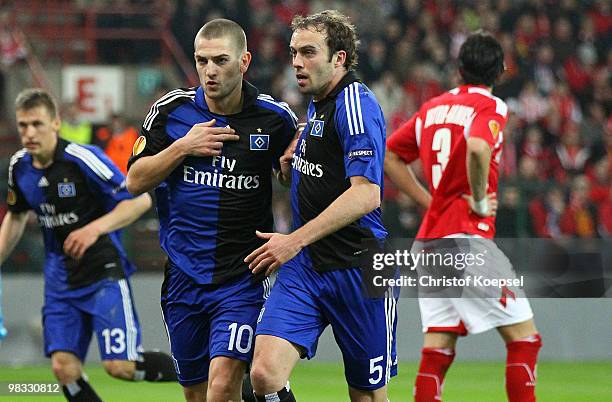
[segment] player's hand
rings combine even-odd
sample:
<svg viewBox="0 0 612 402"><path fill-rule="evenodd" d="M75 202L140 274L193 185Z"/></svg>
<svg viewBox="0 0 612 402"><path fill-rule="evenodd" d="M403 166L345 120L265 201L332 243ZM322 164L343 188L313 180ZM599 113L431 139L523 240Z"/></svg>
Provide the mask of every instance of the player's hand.
<svg viewBox="0 0 612 402"><path fill-rule="evenodd" d="M195 124L181 140L186 149L188 155L199 156L216 156L220 155L225 141L235 141L239 140L239 136L235 134L235 130L229 127L213 127L217 119L213 119L207 122Z"/></svg>
<svg viewBox="0 0 612 402"><path fill-rule="evenodd" d="M297 145L297 138L295 138L289 145L282 155L279 159L280 170L278 178L281 183L285 184L290 182L291 178L291 172L293 156Z"/></svg>
<svg viewBox="0 0 612 402"><path fill-rule="evenodd" d="M295 256L302 248L291 234L287 235L278 233L264 233L256 231L257 237L268 240L265 244L260 247L247 256L244 261L249 264L249 268L255 274L265 270L266 276L270 275L278 269L283 264Z"/></svg>
<svg viewBox="0 0 612 402"><path fill-rule="evenodd" d="M463 197L468 203L472 211L477 215L481 217L488 217L495 216L498 206L498 202L496 197L496 193L490 193L486 195L487 203L487 210L484 214L479 209L473 196L464 194Z"/></svg>
<svg viewBox="0 0 612 402"><path fill-rule="evenodd" d="M91 245L95 244L101 233L96 229L94 225L89 224L81 228L77 229L70 233L64 242L63 249L65 254L76 260L80 259Z"/></svg>

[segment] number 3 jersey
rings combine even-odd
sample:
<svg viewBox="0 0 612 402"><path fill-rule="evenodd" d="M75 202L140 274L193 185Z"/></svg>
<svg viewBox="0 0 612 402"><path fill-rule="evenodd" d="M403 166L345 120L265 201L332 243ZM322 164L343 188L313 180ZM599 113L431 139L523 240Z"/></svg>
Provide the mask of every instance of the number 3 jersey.
<svg viewBox="0 0 612 402"><path fill-rule="evenodd" d="M398 155L404 162L409 163L420 157L422 163L424 175L432 197L432 202L420 227L417 238L428 239L443 237L450 234L460 233L475 234L487 238L493 238L495 233L495 217L482 218L473 213L463 195L471 193L468 180L466 162L467 139L473 136L487 141L492 150L487 193L497 192L498 182L498 167L502 149L503 132L507 119L507 105L500 99L492 95L484 86L464 85L443 94L425 103L411 119L391 135L387 142L388 150Z"/></svg>
<svg viewBox="0 0 612 402"><path fill-rule="evenodd" d="M188 155L156 189L156 202L160 223L160 242L172 265L181 270L199 284L220 284L249 271L243 259L265 242L256 236L255 231L269 232L273 230L273 219L271 207L272 185L272 166L278 167L280 157L291 141L297 128L297 118L285 103L275 101L270 96L258 93L258 89L243 80L243 107L240 112L230 115L218 115L208 109L202 88L178 89L171 91L154 103L144 121L140 136L135 143L129 167L139 158L157 154L188 133L194 125L216 119L215 127L233 127L240 140L224 142L221 156L197 157Z"/></svg>
<svg viewBox="0 0 612 402"><path fill-rule="evenodd" d="M45 247L45 290L47 294L62 297L70 295L77 297L90 291L104 278L118 279L126 277L136 269L128 260L121 244L119 231L100 236L94 244L90 246L79 261L64 254L62 245L69 234L111 211L121 201L132 198L125 188L125 177L99 148L74 144L58 138L52 165L44 169L38 169L33 166L31 156L23 149L15 153L10 160L7 203L9 211L18 214L32 209L36 213L43 235Z"/></svg>

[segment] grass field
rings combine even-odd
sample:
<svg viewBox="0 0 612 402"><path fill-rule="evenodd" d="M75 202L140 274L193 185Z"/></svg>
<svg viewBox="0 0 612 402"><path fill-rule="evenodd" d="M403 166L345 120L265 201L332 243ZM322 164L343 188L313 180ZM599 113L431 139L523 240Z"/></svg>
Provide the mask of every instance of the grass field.
<svg viewBox="0 0 612 402"><path fill-rule="evenodd" d="M543 362L538 365L538 377L537 394L539 402L612 402L612 363L577 362L567 363ZM502 363L476 363L456 362L451 368L445 385L444 402L497 402L505 400L503 380L504 367ZM297 399L301 402L336 402L347 401L346 388L341 366L334 364L310 362L298 366L294 372L291 383ZM89 366L86 370L94 387L106 402L163 402L182 401L182 393L178 384L130 383L112 379L99 367ZM6 389L6 382L52 382L53 378L48 367L35 367L7 368L0 368L0 381ZM390 387L390 400L394 402L411 401L413 379L417 368L416 363L401 363L399 375L392 380ZM31 402L39 401L43 402L64 401L63 396L7 396L6 390L1 390L0 401Z"/></svg>

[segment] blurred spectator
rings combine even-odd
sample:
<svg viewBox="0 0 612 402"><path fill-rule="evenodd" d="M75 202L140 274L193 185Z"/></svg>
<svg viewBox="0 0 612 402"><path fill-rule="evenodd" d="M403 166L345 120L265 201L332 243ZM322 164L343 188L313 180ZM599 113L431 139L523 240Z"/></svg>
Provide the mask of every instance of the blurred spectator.
<svg viewBox="0 0 612 402"><path fill-rule="evenodd" d="M133 146L138 136L136 128L127 124L125 117L120 114L114 114L108 127L102 127L97 131L96 136L100 142L105 143L104 151L125 176L127 173L127 163L131 155Z"/></svg>
<svg viewBox="0 0 612 402"><path fill-rule="evenodd" d="M502 193L496 219L496 236L499 237L513 238L524 237L528 235L527 226L527 211L521 199L521 195L519 189L515 186L506 186Z"/></svg>
<svg viewBox="0 0 612 402"><path fill-rule="evenodd" d="M607 118L606 113L602 105L597 102L591 102L587 107L585 116L580 125L580 130L581 138L585 145L592 147L593 145L601 146L602 144L605 133L605 127Z"/></svg>
<svg viewBox="0 0 612 402"><path fill-rule="evenodd" d="M404 95L400 102L399 106L395 111L388 119L389 123L387 128L389 133L395 131L411 118L413 114L417 112L418 108L415 101L413 96L409 94L404 93Z"/></svg>
<svg viewBox="0 0 612 402"><path fill-rule="evenodd" d="M572 55L576 48L576 44L573 35L573 29L568 19L564 16L559 18L554 24L553 33L553 46L556 59L556 64L561 65Z"/></svg>
<svg viewBox="0 0 612 402"><path fill-rule="evenodd" d="M537 87L533 81L528 81L523 88L519 96L519 107L518 114L521 118L524 121L528 124L532 124L536 123L546 115L549 107L549 103L538 91Z"/></svg>
<svg viewBox="0 0 612 402"><path fill-rule="evenodd" d="M590 188L589 182L586 176L581 175L574 178L572 182L568 205L561 217L560 227L563 233L567 235L583 238L591 238L597 236L596 228L597 210L595 206L589 198Z"/></svg>
<svg viewBox="0 0 612 402"><path fill-rule="evenodd" d="M542 177L546 172L539 171L539 161L527 155L521 158L519 162L519 173L514 183L519 187L521 194L527 199L533 199L540 193L542 188L545 183Z"/></svg>
<svg viewBox="0 0 612 402"><path fill-rule="evenodd" d="M606 200L600 204L598 214L598 219L599 225L598 229L601 236L602 237L608 238L612 237L612 186L610 186L608 196Z"/></svg>
<svg viewBox="0 0 612 402"><path fill-rule="evenodd" d="M543 43L537 48L535 62L532 66L531 78L536 83L538 91L547 96L555 87L557 79L556 68L553 63L554 59L554 52L552 47L548 42Z"/></svg>
<svg viewBox="0 0 612 402"><path fill-rule="evenodd" d="M365 82L373 82L379 80L385 71L388 71L388 66L387 47L383 41L379 39L373 39L365 50L365 54L359 58L359 69L361 77Z"/></svg>
<svg viewBox="0 0 612 402"><path fill-rule="evenodd" d="M553 187L546 192L545 196L541 196L534 199L530 203L528 208L531 219L533 232L537 237L550 238L558 238L563 237L560 225L561 217L565 210L565 204L564 195L561 189Z"/></svg>
<svg viewBox="0 0 612 402"><path fill-rule="evenodd" d="M596 162L593 165L586 173L590 183L590 194L589 198L596 204L598 205L606 201L609 195L612 184L612 176L611 171L610 160L607 156L601 158Z"/></svg>
<svg viewBox="0 0 612 402"><path fill-rule="evenodd" d="M392 72L386 71L379 80L374 83L371 88L377 99L380 105L388 126L391 118L397 109L405 95L401 87Z"/></svg>
<svg viewBox="0 0 612 402"><path fill-rule="evenodd" d="M272 86L274 78L278 74L279 68L279 64L277 60L276 43L276 39L270 36L266 36L261 41L258 51L253 54L252 62L248 71L248 79L263 93L270 94L272 90Z"/></svg>
<svg viewBox="0 0 612 402"><path fill-rule="evenodd" d="M555 153L552 158L551 163L551 168L554 176L559 182L564 182L568 176L584 173L585 167L590 155L590 149L584 146L581 140L577 125L573 124L568 124L561 139L561 143L555 147Z"/></svg>
<svg viewBox="0 0 612 402"><path fill-rule="evenodd" d="M570 91L568 85L563 82L558 82L554 89L550 94L548 101L553 109L558 113L560 119L557 133L563 133L566 129L567 124L578 123L582 120L582 114L578 103L573 95Z"/></svg>
<svg viewBox="0 0 612 402"><path fill-rule="evenodd" d="M69 141L81 144L91 144L93 129L91 123L81 119L79 105L75 102L70 102L63 105L62 110L62 121L59 136Z"/></svg>

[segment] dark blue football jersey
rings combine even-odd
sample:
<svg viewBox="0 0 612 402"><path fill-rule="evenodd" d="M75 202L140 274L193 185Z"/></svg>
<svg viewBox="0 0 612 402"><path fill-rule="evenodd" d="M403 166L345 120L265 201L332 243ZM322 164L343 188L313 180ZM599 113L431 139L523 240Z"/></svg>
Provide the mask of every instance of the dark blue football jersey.
<svg viewBox="0 0 612 402"><path fill-rule="evenodd" d="M353 73L349 72L326 98L309 104L307 125L299 138L292 163L292 183L291 198L294 230L317 216L350 187L350 177L361 176L380 186L382 195L386 129L383 113L373 93L363 84L359 82ZM377 208L356 221L308 246L296 257L319 271L324 271L356 267L363 249L362 242L368 239L383 239L388 235L381 220L381 209Z"/></svg>
<svg viewBox="0 0 612 402"><path fill-rule="evenodd" d="M297 125L296 117L286 104L258 92L256 88L243 80L243 108L238 114L218 115L209 110L201 87L173 90L154 103L145 119L128 168L140 157L155 155L183 136L196 124L216 119L216 126L233 128L241 139L224 143L221 157L187 157L156 189L157 206L160 222L160 242L169 259L169 263L181 270L199 284L219 284L248 271L248 266L242 261L247 255L265 242L255 236L255 230L267 232L274 228L271 207L272 183L272 167L278 167L278 160L293 138Z"/></svg>
<svg viewBox="0 0 612 402"><path fill-rule="evenodd" d="M34 210L43 234L46 255L45 266L45 289L48 294L65 296L70 295L74 296L91 291L91 287L105 278L120 279L128 276L136 269L128 260L120 240L120 232L116 231L102 236L88 249L80 260L75 260L63 253L63 243L71 232L86 225L112 210L119 202L132 198L125 188L125 178L119 170L99 148L71 143L59 138L52 164L44 169L35 168L32 163L32 157L23 149L15 153L10 160L7 203L9 211L17 213Z"/></svg>

